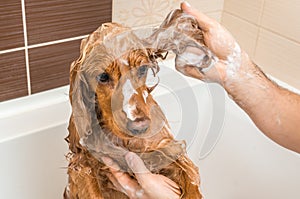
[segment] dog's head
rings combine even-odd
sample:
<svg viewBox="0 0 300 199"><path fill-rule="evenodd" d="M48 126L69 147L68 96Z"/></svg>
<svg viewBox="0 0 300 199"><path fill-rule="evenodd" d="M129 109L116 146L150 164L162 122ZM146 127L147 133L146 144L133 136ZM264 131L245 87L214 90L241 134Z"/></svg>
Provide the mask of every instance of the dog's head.
<svg viewBox="0 0 300 199"><path fill-rule="evenodd" d="M149 74L155 76L159 69L156 59L162 56L161 52L145 47L143 43L130 29L114 23L108 23L103 25L82 42L81 47L81 54L78 60L72 63L71 69L70 90L70 98L77 130L81 138L90 134L99 127L113 133L119 138L124 139L129 138L150 137L157 133L163 128L167 126L166 119L161 110L151 95L151 93L155 86L147 84Z"/></svg>
<svg viewBox="0 0 300 199"><path fill-rule="evenodd" d="M156 44L152 45L136 36L130 29L114 23L108 23L101 26L86 39L82 41L80 49L80 57L72 63L70 75L70 100L72 107L72 114L69 127L69 135L67 139L71 151L77 155L73 162L86 160L91 157L84 152L88 150L99 161L103 155L107 155L117 161L120 167L130 172L123 155L129 150L137 153L142 158L146 165L152 172L156 173L174 163L187 173L184 181L176 181L183 172L172 172L171 166L169 172L162 170L168 176L173 179L183 187L185 187L185 181L189 178L194 186L199 184L197 170L186 156L184 141L178 141L174 140L165 117L158 105L152 97L151 93L156 84L147 85L148 71L155 76L159 69L157 59L163 57L161 48Z"/></svg>

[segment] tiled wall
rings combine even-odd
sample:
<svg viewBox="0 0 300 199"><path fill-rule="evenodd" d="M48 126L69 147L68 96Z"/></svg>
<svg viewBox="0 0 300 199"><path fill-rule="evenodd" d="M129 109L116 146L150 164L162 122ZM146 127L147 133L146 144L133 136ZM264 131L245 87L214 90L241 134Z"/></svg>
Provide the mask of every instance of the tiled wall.
<svg viewBox="0 0 300 199"><path fill-rule="evenodd" d="M103 23L112 20L132 27L159 24L171 9L178 8L181 0L86 0L12 0L0 2L0 102L6 100L28 95L68 84L69 70L70 63L78 56L80 40ZM220 22L230 30L242 46L263 70L295 87L300 89L300 27L299 23L300 13L300 0L292 0L288 1L278 0L189 0L190 4Z"/></svg>
<svg viewBox="0 0 300 199"><path fill-rule="evenodd" d="M111 21L112 13L112 0L10 0L8 1L1 1L0 8L0 102L6 100L28 95L68 84L69 72L69 67L71 62L78 57L80 41L104 22Z"/></svg>
<svg viewBox="0 0 300 199"><path fill-rule="evenodd" d="M129 0L131 1L125 0L113 0L113 21L115 21L131 27L151 25L155 25L160 24L165 17L172 9L179 8L180 2L183 0ZM220 21L223 7L223 0L189 0L188 2L193 6L210 16Z"/></svg>
<svg viewBox="0 0 300 199"><path fill-rule="evenodd" d="M222 17L222 24L228 28L238 40L240 44L248 53L257 64L266 72L281 80L286 82L300 90L300 6L300 0L241 0L225 0L224 5L224 9Z"/></svg>

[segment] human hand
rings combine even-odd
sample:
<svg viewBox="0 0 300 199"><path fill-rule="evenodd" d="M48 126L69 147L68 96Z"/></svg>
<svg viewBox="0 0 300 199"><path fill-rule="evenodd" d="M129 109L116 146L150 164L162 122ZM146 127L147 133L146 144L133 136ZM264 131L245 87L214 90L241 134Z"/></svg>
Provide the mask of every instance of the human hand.
<svg viewBox="0 0 300 199"><path fill-rule="evenodd" d="M206 81L211 82L217 82L223 84L226 79L232 77L239 69L242 63L243 52L241 50L238 44L230 33L216 21L208 17L202 13L193 8L187 3L183 2L181 5L182 12L192 15L197 21L200 28L202 29L204 38L204 43L208 48L215 56L215 61L212 65L207 68L201 68L204 70L199 70L198 68L188 65L182 67L176 67L177 70L186 75L194 77Z"/></svg>
<svg viewBox="0 0 300 199"><path fill-rule="evenodd" d="M133 172L137 180L132 179L128 174L121 171L119 166L111 159L107 157L102 158L103 162L108 166L111 172L108 176L111 181L118 190L126 194L129 198L134 199L176 199L180 198L181 193L180 189L176 183L168 178L162 175L156 174L152 174L146 167L141 159L135 153L129 152L124 156L129 167Z"/></svg>

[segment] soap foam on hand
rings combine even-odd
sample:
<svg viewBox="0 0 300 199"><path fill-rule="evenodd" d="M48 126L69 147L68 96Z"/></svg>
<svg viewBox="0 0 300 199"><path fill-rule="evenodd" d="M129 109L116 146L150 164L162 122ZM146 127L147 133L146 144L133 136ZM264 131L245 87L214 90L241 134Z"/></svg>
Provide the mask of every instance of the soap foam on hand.
<svg viewBox="0 0 300 199"><path fill-rule="evenodd" d="M190 66L197 67L200 72L205 72L211 68L214 64L217 59L214 55L204 44L203 33L196 20L193 16L187 14L182 12L182 10L176 9L169 13L165 20L158 29L156 29L150 37L146 39L154 48L167 51L173 51L176 55L175 63L177 68L182 68L187 65Z"/></svg>

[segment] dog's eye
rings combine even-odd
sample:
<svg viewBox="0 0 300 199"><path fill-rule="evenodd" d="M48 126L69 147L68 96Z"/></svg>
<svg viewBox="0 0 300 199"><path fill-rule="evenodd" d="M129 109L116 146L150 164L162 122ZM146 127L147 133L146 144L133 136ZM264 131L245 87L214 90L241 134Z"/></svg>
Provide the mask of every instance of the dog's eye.
<svg viewBox="0 0 300 199"><path fill-rule="evenodd" d="M96 80L101 83L105 83L109 81L110 78L108 74L104 72L105 73L102 73L96 77Z"/></svg>
<svg viewBox="0 0 300 199"><path fill-rule="evenodd" d="M138 71L138 75L140 78L146 75L148 70L148 66L147 65L143 65L139 67Z"/></svg>

